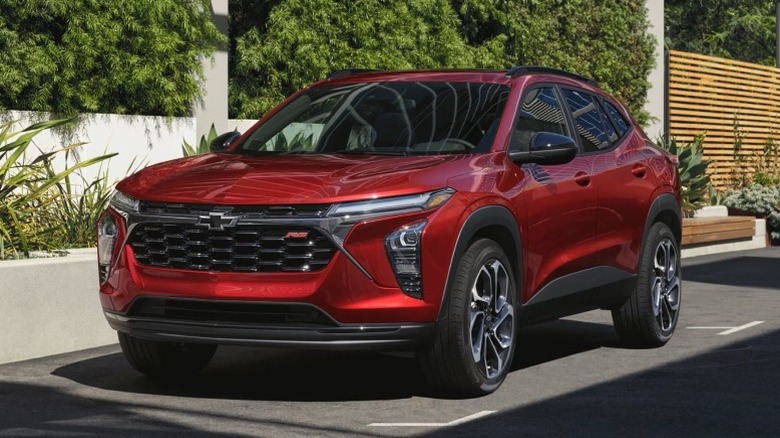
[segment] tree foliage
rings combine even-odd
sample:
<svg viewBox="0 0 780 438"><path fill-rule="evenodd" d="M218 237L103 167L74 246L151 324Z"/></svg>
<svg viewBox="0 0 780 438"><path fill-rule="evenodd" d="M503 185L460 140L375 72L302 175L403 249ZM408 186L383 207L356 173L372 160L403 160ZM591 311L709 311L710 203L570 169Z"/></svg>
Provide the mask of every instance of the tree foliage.
<svg viewBox="0 0 780 438"><path fill-rule="evenodd" d="M281 0L258 2L247 0L231 0L231 115L241 117L257 117L297 89L340 68L402 69L466 67L504 69L520 63L561 68L589 76L600 82L603 87L628 103L632 110L644 120L643 106L649 85L646 78L653 65L654 41L647 31L647 14L643 0L606 0L595 3L589 0L544 1L538 0L359 0L347 2L324 0Z"/></svg>
<svg viewBox="0 0 780 438"><path fill-rule="evenodd" d="M647 12L644 0L606 0L595 2L588 0L545 1L540 0L511 1L507 0L452 0L462 22L468 44L476 51L477 67L499 67L516 64L537 65L558 68L578 73L596 80L603 88L625 102L641 122L647 121L647 114L643 109L649 84L646 78L654 66L654 38L648 32Z"/></svg>
<svg viewBox="0 0 780 438"><path fill-rule="evenodd" d="M67 114L79 112L96 112L174 116L190 114L193 102L201 95L200 81L202 76L201 58L212 54L216 45L222 38L210 18L210 4L208 0L143 0L121 1L86 0L0 0L0 108L45 111Z"/></svg>
<svg viewBox="0 0 780 438"><path fill-rule="evenodd" d="M776 22L775 7L775 0L666 0L665 13L667 44L673 49L770 65L775 64L775 26Z"/></svg>
<svg viewBox="0 0 780 438"><path fill-rule="evenodd" d="M324 0L285 0L268 9L263 5L255 6L261 19L267 13L267 22L257 21L258 16L237 16L233 19L234 51L234 68L231 75L231 112L239 117L257 117L292 92L316 80L325 78L331 71L347 68L403 69L449 67L464 67L472 64L471 54L458 32L458 20L447 0L355 0L347 2ZM240 15L253 7L249 0L236 5Z"/></svg>

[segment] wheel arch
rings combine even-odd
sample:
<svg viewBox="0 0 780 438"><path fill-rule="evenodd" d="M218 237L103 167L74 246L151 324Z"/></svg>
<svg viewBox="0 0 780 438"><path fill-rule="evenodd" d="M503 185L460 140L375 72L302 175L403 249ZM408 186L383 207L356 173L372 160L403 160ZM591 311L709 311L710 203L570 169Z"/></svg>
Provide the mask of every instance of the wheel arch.
<svg viewBox="0 0 780 438"><path fill-rule="evenodd" d="M650 228L657 222L663 222L670 228L676 239L678 246L681 244L682 234L682 216L680 203L676 197L670 193L662 193L654 199L649 210L643 232L641 247L644 252L644 248Z"/></svg>
<svg viewBox="0 0 780 438"><path fill-rule="evenodd" d="M518 291L518 297L522 296L521 291L522 249L519 228L514 216L506 207L495 205L480 207L470 214L461 226L451 258L448 270L439 310L439 318L442 317L450 292L452 276L462 256L472 243L481 238L487 238L493 240L503 249L509 260Z"/></svg>

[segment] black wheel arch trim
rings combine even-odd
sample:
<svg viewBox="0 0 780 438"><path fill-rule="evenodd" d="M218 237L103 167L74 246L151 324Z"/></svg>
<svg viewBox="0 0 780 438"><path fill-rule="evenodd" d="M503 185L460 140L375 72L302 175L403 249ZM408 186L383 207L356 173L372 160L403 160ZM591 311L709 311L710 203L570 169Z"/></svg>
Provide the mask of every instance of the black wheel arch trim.
<svg viewBox="0 0 780 438"><path fill-rule="evenodd" d="M669 193L662 193L653 201L647 215L645 226L643 232L643 236L642 245L645 242L650 229L658 216L662 213L667 211L673 214L679 228L672 230L678 240L678 244L680 243L682 222L682 214L680 204L675 196Z"/></svg>
<svg viewBox="0 0 780 438"><path fill-rule="evenodd" d="M681 244L682 224L682 212L680 204L676 197L670 193L662 193L654 199L648 212L644 228L640 251L640 255L643 253L645 245L650 229L660 215L665 212L671 213L676 221L677 228L671 228L677 240L678 248ZM637 259L638 264L641 260ZM639 266L637 266L637 271Z"/></svg>
<svg viewBox="0 0 780 438"><path fill-rule="evenodd" d="M474 238L481 231L494 226L502 227L512 236L512 242L497 242L506 252L512 266L513 276L519 293L521 289L522 251L521 237L518 225L513 214L505 206L493 205L478 208L472 212L460 228L449 266L440 304L438 320L442 317L446 308L446 303L449 296L452 276L461 258ZM506 251L510 244L513 251Z"/></svg>

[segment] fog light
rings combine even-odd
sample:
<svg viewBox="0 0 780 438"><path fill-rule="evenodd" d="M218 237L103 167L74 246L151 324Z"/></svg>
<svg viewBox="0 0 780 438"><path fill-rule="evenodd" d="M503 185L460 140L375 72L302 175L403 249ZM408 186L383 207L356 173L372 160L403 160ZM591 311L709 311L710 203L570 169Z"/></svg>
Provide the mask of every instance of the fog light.
<svg viewBox="0 0 780 438"><path fill-rule="evenodd" d="M111 214L107 213L99 220L97 228L98 239L98 258L100 282L102 284L107 280L113 257L118 231L116 220Z"/></svg>
<svg viewBox="0 0 780 438"><path fill-rule="evenodd" d="M417 298L422 298L422 288L420 259L421 249L421 239L423 230L427 222L421 221L401 228L388 235L385 241L386 249L398 283L402 291L408 295Z"/></svg>

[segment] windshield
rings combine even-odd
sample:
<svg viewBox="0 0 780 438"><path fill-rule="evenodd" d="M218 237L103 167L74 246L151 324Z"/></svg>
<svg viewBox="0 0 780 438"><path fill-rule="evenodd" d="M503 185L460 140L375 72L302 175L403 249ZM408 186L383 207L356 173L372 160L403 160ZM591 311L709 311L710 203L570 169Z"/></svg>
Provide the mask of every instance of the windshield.
<svg viewBox="0 0 780 438"><path fill-rule="evenodd" d="M361 83L316 87L305 91L266 121L232 151L237 153L258 154L298 153L313 154L367 154L412 155L486 152L490 150L509 91L507 85L481 83L426 82L389 82L385 83Z"/></svg>

